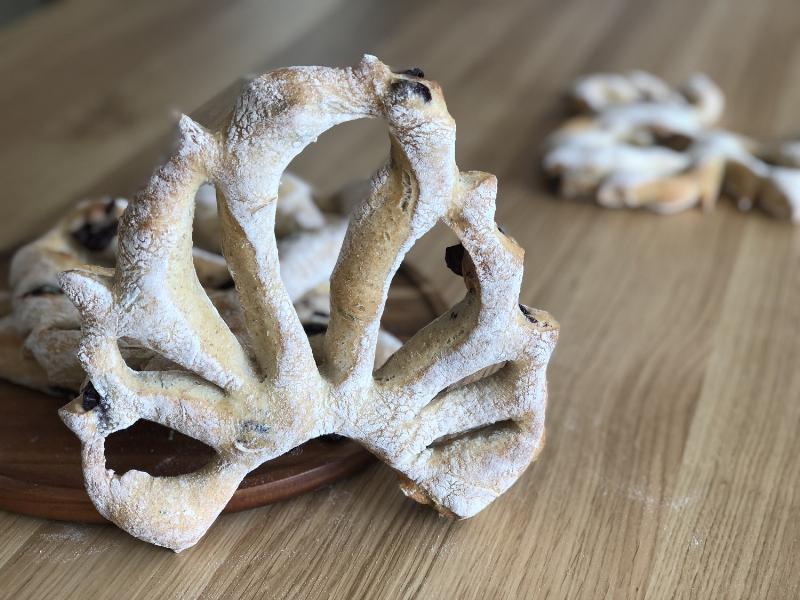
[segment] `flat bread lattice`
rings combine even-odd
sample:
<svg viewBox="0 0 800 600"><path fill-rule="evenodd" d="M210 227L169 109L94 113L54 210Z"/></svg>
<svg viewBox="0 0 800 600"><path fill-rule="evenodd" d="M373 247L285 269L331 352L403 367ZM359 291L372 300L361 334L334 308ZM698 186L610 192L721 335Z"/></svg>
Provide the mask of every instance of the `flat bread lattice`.
<svg viewBox="0 0 800 600"><path fill-rule="evenodd" d="M455 163L455 127L438 85L416 69L396 74L374 57L366 56L353 68L300 67L277 70L250 81L220 131L208 131L187 117L180 119L180 146L121 217L117 269L75 269L62 274L61 285L83 316L79 357L90 379L80 397L60 410L64 422L81 438L86 486L99 512L138 538L179 551L196 543L222 510L247 471L319 435L335 433L357 440L400 474L405 493L450 515L472 517L510 487L536 456L543 443L546 394L545 369L557 338L558 326L547 313L518 305L524 251L494 224L496 178L483 172L460 172ZM381 116L388 125L391 146L389 162L373 177L370 194L351 219L331 281L330 320L317 361L280 275L275 233L275 206L280 176L290 161L320 134L342 121ZM440 220L458 235L461 245L447 254L452 267L462 273L468 291L462 301L414 335L377 370L373 369L381 317L392 278L410 246ZM136 470L119 475L105 468L104 438L142 418L154 420L214 447L217 456L203 469L187 475L159 478ZM223 252L240 296L252 348L246 352L218 314L197 279L193 265L191 229L195 192L206 180L217 186ZM132 371L119 352L118 339L132 339L183 368L185 372ZM485 368L500 364L499 371L471 383L452 385Z"/></svg>

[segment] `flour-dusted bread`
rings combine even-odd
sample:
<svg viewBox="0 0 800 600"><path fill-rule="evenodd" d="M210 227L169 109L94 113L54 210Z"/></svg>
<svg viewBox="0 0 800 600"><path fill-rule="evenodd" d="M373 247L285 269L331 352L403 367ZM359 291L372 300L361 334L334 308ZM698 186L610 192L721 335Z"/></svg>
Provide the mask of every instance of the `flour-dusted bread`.
<svg viewBox="0 0 800 600"><path fill-rule="evenodd" d="M589 197L608 208L646 208L661 214L673 214L699 205L708 211L714 207L721 193L733 197L741 209L748 210L755 205L780 218L800 223L800 146L795 142L760 143L716 126L726 105L721 91L707 76L693 75L681 89L674 89L655 76L639 71L626 74L596 74L580 78L571 86L569 104L583 114L570 119L550 136L543 162L544 173L557 193L570 198Z"/></svg>
<svg viewBox="0 0 800 600"><path fill-rule="evenodd" d="M76 354L80 337L80 317L73 305L62 293L58 281L58 273L87 264L114 268L118 252L117 235L119 220L128 203L122 197L82 201L55 223L46 233L17 251L12 258L7 296L0 319L0 378L50 393L75 395L86 377ZM310 186L296 176L286 173L281 178L278 207L281 217L278 245L281 262L281 275L292 300L303 304L327 302L327 284L346 230L347 213L319 209ZM246 330L239 326L241 309L232 279L220 249L220 229L215 189L208 184L199 188L195 197L193 264L201 285L217 299L225 298L227 322L242 339L246 341ZM154 356L152 351L123 341L121 347L126 360L138 368L143 367ZM398 343L386 334L385 355Z"/></svg>
<svg viewBox="0 0 800 600"><path fill-rule="evenodd" d="M524 251L494 224L496 179L485 172L460 172L455 162L455 127L438 85L417 69L396 73L371 55L352 68L297 67L277 70L250 81L220 131L208 131L185 116L180 121L180 146L121 218L117 270L74 269L61 275L61 285L83 315L79 357L90 378L80 397L60 410L63 420L81 438L87 490L100 513L141 539L179 551L196 543L215 519L248 471L316 436L333 433L356 439L400 474L404 492L450 516L469 517L483 509L515 482L543 447L546 394L545 371L559 328L547 313L518 305ZM387 123L391 145L389 162L373 177L369 196L355 209L330 282L330 320L318 343L309 339L280 275L279 252L274 232L280 176L293 157L324 131L345 120L379 117ZM390 283L410 246L438 222L446 223L460 239L460 245L447 250L448 264L464 278L465 298L406 342L376 371L373 366L381 337L379 327ZM206 443L217 451L213 460L199 472L160 479L136 470L120 475L105 468L104 438L142 418L156 421ZM241 299L250 346L245 349L220 316L198 280L193 267L191 231L196 190L206 181L216 186L221 214L221 246ZM135 340L185 371L132 371L119 351L119 339ZM500 367L493 374L464 385L451 385L494 364Z"/></svg>

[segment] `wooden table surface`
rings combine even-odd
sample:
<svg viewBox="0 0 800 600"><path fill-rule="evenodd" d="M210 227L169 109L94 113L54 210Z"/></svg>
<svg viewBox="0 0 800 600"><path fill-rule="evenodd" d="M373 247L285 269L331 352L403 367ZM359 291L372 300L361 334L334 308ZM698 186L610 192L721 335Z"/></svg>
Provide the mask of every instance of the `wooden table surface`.
<svg viewBox="0 0 800 600"><path fill-rule="evenodd" d="M0 512L0 598L796 598L800 593L800 269L800 230L757 214L742 215L725 204L711 215L694 212L668 218L552 200L536 178L539 145L561 116L560 94L575 75L598 70L649 69L676 83L695 69L709 73L728 94L727 125L758 136L797 133L800 114L800 3L739 0L648 2L642 0L378 2L355 0L112 2L105 0L56 1L0 30L0 244L8 248L40 231L59 211L88 192L127 193L146 171L140 153L171 128L173 110L193 111L243 74L291 64L351 64L367 51L398 67L420 66L442 85L459 129L457 149L460 168L493 171L500 179L497 217L527 250L522 302L550 310L562 324L561 340L551 363L547 445L537 462L508 493L473 520L452 523L402 497L389 469L376 466L350 480L282 504L222 517L196 547L178 555L140 542L111 526L69 525ZM379 123L357 123L325 135L292 168L324 190L367 174L384 159L387 141ZM411 257L451 301L459 298L462 283L444 268L443 249L452 239L437 229L418 244Z"/></svg>

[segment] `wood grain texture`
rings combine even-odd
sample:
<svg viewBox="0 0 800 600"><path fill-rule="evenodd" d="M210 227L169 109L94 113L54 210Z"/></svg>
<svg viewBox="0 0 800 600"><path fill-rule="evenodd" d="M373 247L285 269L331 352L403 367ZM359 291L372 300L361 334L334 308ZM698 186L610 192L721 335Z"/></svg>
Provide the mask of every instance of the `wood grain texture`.
<svg viewBox="0 0 800 600"><path fill-rule="evenodd" d="M562 336L551 364L547 446L537 462L507 494L474 519L454 524L403 498L391 473L377 465L356 478L292 501L221 518L197 547L178 555L146 545L109 526L69 526L0 512L0 598L795 598L800 596L800 440L800 233L783 223L723 206L710 216L694 212L668 218L552 200L536 177L539 145L560 118L560 94L573 76L597 70L648 69L676 82L695 70L707 71L728 94L727 125L754 136L796 132L800 123L800 4L794 1L511 0L374 3L358 0L280 2L187 0L119 4L96 0L71 0L43 10L0 32L0 176L6 197L0 205L0 241L7 246L31 235L56 212L87 191L125 191L147 165L131 165L128 177L113 181L106 175L167 131L170 108L192 111L245 72L292 64L349 64L368 51L399 67L420 66L442 85L459 129L457 149L460 168L492 171L501 179L497 217L527 250L522 302L551 311L562 324ZM378 125L358 123L326 134L292 166L325 190L370 172L386 154L386 138ZM410 259L453 301L462 293L460 280L447 272L441 259L451 235L437 228L416 245Z"/></svg>

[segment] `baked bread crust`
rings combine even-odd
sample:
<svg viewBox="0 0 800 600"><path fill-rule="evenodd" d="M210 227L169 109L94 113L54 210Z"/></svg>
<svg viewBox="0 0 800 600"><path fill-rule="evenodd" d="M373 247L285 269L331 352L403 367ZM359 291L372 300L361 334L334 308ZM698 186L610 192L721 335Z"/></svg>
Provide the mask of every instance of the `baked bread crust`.
<svg viewBox="0 0 800 600"><path fill-rule="evenodd" d="M0 320L0 378L56 395L77 393L86 377L77 357L80 334L80 317L73 305L60 291L57 275L62 271L88 264L113 268L117 259L117 224L128 203L124 198L109 198L81 201L43 235L18 250L12 258L9 279L10 288ZM281 179L278 207L280 226L276 228L281 265L281 274L291 299L297 303L302 322L310 322L313 311L302 309L305 305L327 303L328 281L346 230L347 214L319 210L309 185L291 173L284 173ZM224 312L226 322L239 337L246 338L246 331L241 324L241 310L231 277L220 249L220 230L215 190L207 184L198 188L193 225L193 263L200 283ZM146 349L123 343L123 353L129 364L144 369L154 354ZM385 355L396 347L397 342L386 336Z"/></svg>
<svg viewBox="0 0 800 600"><path fill-rule="evenodd" d="M81 439L86 487L99 512L138 538L179 551L196 543L222 510L246 472L316 436L335 433L357 440L402 475L402 489L413 499L429 503L445 514L466 517L476 514L512 485L534 458L543 444L546 395L545 369L557 339L558 325L547 313L518 305L524 250L494 225L496 178L483 172L459 172L455 162L455 127L438 85L415 70L396 74L375 57L366 56L352 68L298 67L276 70L249 82L220 132L207 131L187 117L180 118L180 146L121 217L118 269L78 268L61 274L61 286L83 316L79 357L90 379L80 397L60 410L63 420ZM331 281L331 317L317 359L280 276L275 230L276 199L280 177L290 160L324 131L343 121L380 116L387 122L391 144L390 160L372 179L371 192L351 220ZM377 370L372 369L380 337L379 325L391 279L412 244L440 220L456 232L461 244L448 252L448 264L463 276L467 291L463 300L413 336ZM214 459L197 473L161 478L132 470L120 476L105 467L104 438L142 418L156 421L206 443L217 451ZM241 299L252 351L245 350L221 318L198 281L191 260L191 228L195 191L210 180L220 195L221 245ZM135 371L126 365L117 345L120 338L132 339L181 367L185 372ZM501 367L488 377L454 386L469 376L498 363Z"/></svg>
<svg viewBox="0 0 800 600"><path fill-rule="evenodd" d="M705 210L713 209L722 193L733 198L742 211L757 206L777 217L800 224L800 146L796 141L762 143L716 126L726 105L723 93L706 75L695 74L678 90L654 76L638 70L625 74L597 74L579 78L572 86L568 96L569 104L583 114L570 119L549 137L542 168L558 195L571 198L592 197L601 205L610 208L645 208L661 214L673 214L699 205Z"/></svg>

